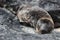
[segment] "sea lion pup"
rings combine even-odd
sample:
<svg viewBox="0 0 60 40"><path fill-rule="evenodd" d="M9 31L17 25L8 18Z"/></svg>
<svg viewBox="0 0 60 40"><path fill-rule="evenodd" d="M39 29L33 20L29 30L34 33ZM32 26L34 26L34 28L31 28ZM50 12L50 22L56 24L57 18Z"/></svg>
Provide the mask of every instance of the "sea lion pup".
<svg viewBox="0 0 60 40"><path fill-rule="evenodd" d="M17 15L17 16L20 22L24 22L28 23L35 28L37 34L38 33L41 34L39 33L45 34L46 33L50 33L54 27L54 23L51 17L48 12L41 8L37 6L33 6L27 5L29 6L26 5L24 5L18 10Z"/></svg>

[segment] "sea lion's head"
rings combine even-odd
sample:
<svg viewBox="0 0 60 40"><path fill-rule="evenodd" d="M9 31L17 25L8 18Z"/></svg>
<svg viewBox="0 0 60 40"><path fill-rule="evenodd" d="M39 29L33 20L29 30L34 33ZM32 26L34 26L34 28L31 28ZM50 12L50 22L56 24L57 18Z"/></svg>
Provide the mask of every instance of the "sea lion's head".
<svg viewBox="0 0 60 40"><path fill-rule="evenodd" d="M37 32L42 34L49 33L53 30L54 26L54 24L52 20L53 19L47 18L43 18L45 17L41 18L37 21L36 29L36 33Z"/></svg>

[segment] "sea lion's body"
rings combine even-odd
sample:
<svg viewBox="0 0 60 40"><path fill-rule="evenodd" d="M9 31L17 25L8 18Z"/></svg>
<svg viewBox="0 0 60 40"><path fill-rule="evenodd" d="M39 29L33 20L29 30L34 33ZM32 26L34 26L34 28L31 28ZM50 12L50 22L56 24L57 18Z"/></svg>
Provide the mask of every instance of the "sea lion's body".
<svg viewBox="0 0 60 40"><path fill-rule="evenodd" d="M54 27L54 25L53 21L51 17L48 13L48 12L41 8L37 6L28 6L24 5L26 6L22 7L22 9L17 12L17 16L18 16L20 22L24 22L28 23L35 28L36 32L41 33L39 32L45 33L46 32L47 33L51 31ZM49 30L49 28L50 28L50 29ZM45 32L42 32L43 31Z"/></svg>

